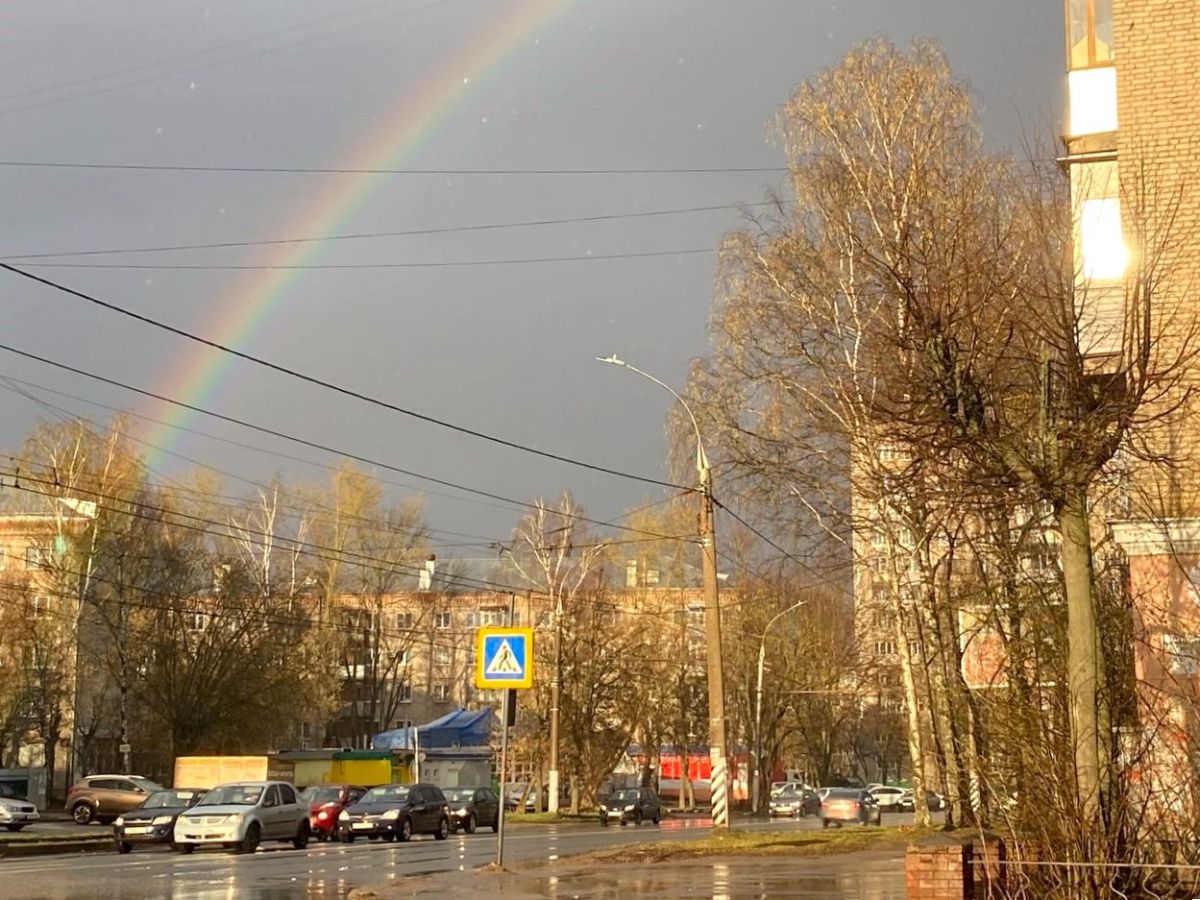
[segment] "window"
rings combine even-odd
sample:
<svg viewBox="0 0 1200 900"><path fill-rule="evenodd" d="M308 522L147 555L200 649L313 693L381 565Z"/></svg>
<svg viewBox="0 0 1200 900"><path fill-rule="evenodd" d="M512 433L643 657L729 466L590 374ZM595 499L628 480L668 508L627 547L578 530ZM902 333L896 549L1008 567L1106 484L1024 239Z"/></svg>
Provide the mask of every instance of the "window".
<svg viewBox="0 0 1200 900"><path fill-rule="evenodd" d="M410 703L412 700L412 689L410 683L404 682L397 687L396 693L397 697L397 702L402 703Z"/></svg>
<svg viewBox="0 0 1200 900"><path fill-rule="evenodd" d="M1079 223L1082 255L1082 274L1085 279L1105 281L1116 280L1123 277L1128 263L1129 252L1123 235L1120 201L1118 197L1104 197L1084 200L1081 206Z"/></svg>
<svg viewBox="0 0 1200 900"><path fill-rule="evenodd" d="M896 652L895 642L891 640L879 640L875 642L875 656L893 656Z"/></svg>
<svg viewBox="0 0 1200 900"><path fill-rule="evenodd" d="M1113 0L1066 0L1066 28L1068 68L1079 69L1111 64L1114 60L1114 41Z"/></svg>
<svg viewBox="0 0 1200 900"><path fill-rule="evenodd" d="M434 661L436 665L443 666L447 666L451 664L452 658L451 650L447 648L437 648L434 652Z"/></svg>
<svg viewBox="0 0 1200 900"><path fill-rule="evenodd" d="M449 684L442 682L440 682L433 685L433 695L435 700L440 701L445 701L449 699Z"/></svg>
<svg viewBox="0 0 1200 900"><path fill-rule="evenodd" d="M402 612L395 615L395 629L406 631L413 629L415 622L413 612Z"/></svg>
<svg viewBox="0 0 1200 900"><path fill-rule="evenodd" d="M478 624L481 626L500 626L506 624L506 609L499 607L488 607L480 610L478 616Z"/></svg>
<svg viewBox="0 0 1200 900"><path fill-rule="evenodd" d="M33 569L45 566L48 562L47 555L41 547L37 546L30 546L26 548L25 557L25 565L26 569Z"/></svg>
<svg viewBox="0 0 1200 900"><path fill-rule="evenodd" d="M50 605L51 601L49 597L45 595L36 595L29 599L28 606L31 619L39 620L45 618L50 612Z"/></svg>
<svg viewBox="0 0 1200 900"><path fill-rule="evenodd" d="M281 802L287 804L295 804L298 802L293 788L290 785L282 784L278 786Z"/></svg>
<svg viewBox="0 0 1200 900"><path fill-rule="evenodd" d="M393 652L393 660L396 666L403 666L407 664L408 660L408 650L403 649Z"/></svg>
<svg viewBox="0 0 1200 900"><path fill-rule="evenodd" d="M263 807L275 807L279 805L279 799L278 788L275 784L268 787L261 803Z"/></svg>
<svg viewBox="0 0 1200 900"><path fill-rule="evenodd" d="M452 614L447 611L442 612L438 612L435 617L435 627L440 630L447 630L451 628L452 622Z"/></svg>
<svg viewBox="0 0 1200 900"><path fill-rule="evenodd" d="M208 612L194 611L187 611L183 615L185 629L192 632L202 632L207 629L211 621L211 616Z"/></svg>
<svg viewBox="0 0 1200 900"><path fill-rule="evenodd" d="M1163 638L1163 650L1166 657L1165 662L1171 674L1189 676L1200 674L1200 637L1165 634Z"/></svg>

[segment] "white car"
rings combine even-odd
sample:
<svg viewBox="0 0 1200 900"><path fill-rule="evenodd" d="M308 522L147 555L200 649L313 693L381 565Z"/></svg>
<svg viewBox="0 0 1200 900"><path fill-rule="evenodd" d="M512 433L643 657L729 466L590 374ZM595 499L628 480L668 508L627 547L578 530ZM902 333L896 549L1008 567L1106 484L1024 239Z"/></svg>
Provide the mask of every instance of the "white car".
<svg viewBox="0 0 1200 900"><path fill-rule="evenodd" d="M869 793L873 796L881 809L886 811L891 810L899 810L901 801L906 791L902 788L893 786L881 786L869 788Z"/></svg>
<svg viewBox="0 0 1200 900"><path fill-rule="evenodd" d="M279 841L292 844L296 849L305 849L310 833L308 805L301 800L293 785L285 782L265 781L233 783L218 786L209 791L200 802L177 818L173 834L173 847L180 852L191 853L198 847L219 846L247 853L253 853L262 841Z"/></svg>
<svg viewBox="0 0 1200 900"><path fill-rule="evenodd" d="M9 831L16 832L39 820L40 816L34 804L23 798L17 797L14 791L6 785L0 785L0 824Z"/></svg>

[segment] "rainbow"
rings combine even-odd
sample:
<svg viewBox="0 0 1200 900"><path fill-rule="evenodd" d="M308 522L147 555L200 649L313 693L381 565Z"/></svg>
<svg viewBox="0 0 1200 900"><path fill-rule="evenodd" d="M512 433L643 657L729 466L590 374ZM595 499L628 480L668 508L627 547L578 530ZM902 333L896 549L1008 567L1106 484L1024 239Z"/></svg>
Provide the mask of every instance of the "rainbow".
<svg viewBox="0 0 1200 900"><path fill-rule="evenodd" d="M574 0L519 0L511 12L465 42L415 89L408 85L379 130L353 146L335 167L350 169L398 169L441 131L464 100L500 71L504 63L571 6ZM250 347L286 301L293 286L305 276L302 269L267 269L253 271L221 296L199 333L220 343L242 349ZM334 177L331 186L286 221L288 234L323 236L339 231L376 196L379 187L394 175L366 174ZM202 408L227 380L235 358L220 351L191 345L158 386L157 392ZM197 414L177 406L169 406L145 439L150 455L148 465L156 468L173 449ZM274 248L261 264L273 266L302 266L321 251L319 242Z"/></svg>

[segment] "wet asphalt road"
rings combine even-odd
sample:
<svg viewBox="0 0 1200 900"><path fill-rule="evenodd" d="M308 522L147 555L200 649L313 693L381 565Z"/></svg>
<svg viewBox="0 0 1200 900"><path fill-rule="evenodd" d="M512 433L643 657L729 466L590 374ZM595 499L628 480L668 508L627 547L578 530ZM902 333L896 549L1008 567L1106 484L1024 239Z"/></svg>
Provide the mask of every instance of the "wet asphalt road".
<svg viewBox="0 0 1200 900"><path fill-rule="evenodd" d="M344 897L352 889L404 876L473 869L494 860L495 836L490 831L468 836L458 834L441 843L427 836L405 844L358 842L353 845L312 843L305 852L274 844L247 856L219 850L184 855L157 848L139 849L127 857L112 854L68 855L0 861L0 898L18 900L132 900L144 898L187 900L328 900ZM685 840L705 837L711 830L707 819L667 820L660 826L602 828L597 824L573 824L553 826L516 826L506 832L506 861L551 860L621 844L651 840ZM739 827L787 830L820 828L818 820L808 817L797 822L739 823Z"/></svg>

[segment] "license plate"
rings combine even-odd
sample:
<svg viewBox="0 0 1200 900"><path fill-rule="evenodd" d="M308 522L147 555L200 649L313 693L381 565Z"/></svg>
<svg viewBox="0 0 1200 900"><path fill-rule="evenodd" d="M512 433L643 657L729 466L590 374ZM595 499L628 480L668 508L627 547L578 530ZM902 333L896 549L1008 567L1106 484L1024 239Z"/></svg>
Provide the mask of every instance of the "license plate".
<svg viewBox="0 0 1200 900"><path fill-rule="evenodd" d="M152 826L130 826L125 828L125 834L147 834L152 832Z"/></svg>
<svg viewBox="0 0 1200 900"><path fill-rule="evenodd" d="M356 830L369 830L374 826L368 822L357 822L352 824L352 828Z"/></svg>
<svg viewBox="0 0 1200 900"><path fill-rule="evenodd" d="M206 832L201 834L201 839L220 839L225 835L221 832L214 831L212 832Z"/></svg>

